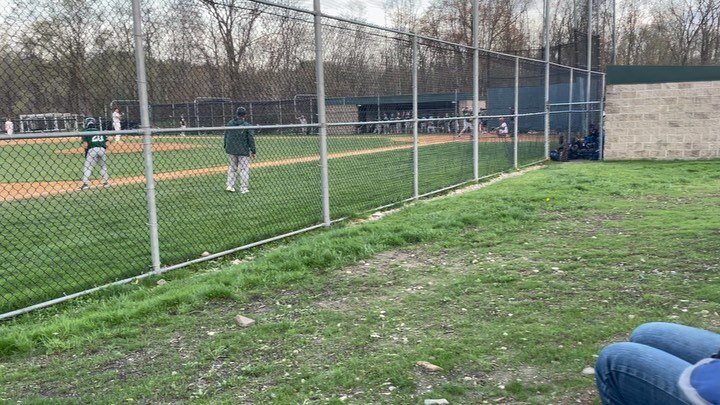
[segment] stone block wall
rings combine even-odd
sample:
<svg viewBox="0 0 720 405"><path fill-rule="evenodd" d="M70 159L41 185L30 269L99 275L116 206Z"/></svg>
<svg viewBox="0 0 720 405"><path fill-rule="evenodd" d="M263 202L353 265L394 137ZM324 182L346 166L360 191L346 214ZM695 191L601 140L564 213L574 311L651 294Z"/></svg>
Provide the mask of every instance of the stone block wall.
<svg viewBox="0 0 720 405"><path fill-rule="evenodd" d="M606 90L605 145L605 160L655 159L659 160L720 158L720 80L707 82L684 82L678 83L609 85Z"/></svg>

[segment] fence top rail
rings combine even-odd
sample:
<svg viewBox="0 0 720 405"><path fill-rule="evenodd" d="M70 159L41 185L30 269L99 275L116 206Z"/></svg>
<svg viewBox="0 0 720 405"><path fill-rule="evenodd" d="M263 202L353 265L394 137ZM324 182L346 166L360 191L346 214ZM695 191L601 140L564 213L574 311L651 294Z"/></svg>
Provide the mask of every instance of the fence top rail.
<svg viewBox="0 0 720 405"><path fill-rule="evenodd" d="M312 10L284 4L280 4L267 0L250 0L253 2L269 6L281 8L312 15L318 14L320 17L375 29L430 41L468 49L475 49L472 45L462 44L431 37L413 32L386 27L349 18L326 14L322 12L318 13ZM478 48L479 51L505 57L545 64L544 60L520 56L502 52ZM588 71L595 74L600 74L605 75L602 72L578 68L551 62L549 63L554 66L577 70Z"/></svg>
<svg viewBox="0 0 720 405"><path fill-rule="evenodd" d="M202 132L217 132L235 129L263 130L286 129L318 128L321 124L291 124L236 126L197 127L175 128L149 128L148 131L153 134L166 134ZM83 131L67 132L42 132L27 134L15 134L11 136L0 136L0 144L4 141L42 139L54 138L58 139L65 138L76 138L91 135L99 135L112 136L116 135L137 136L143 136L146 130L142 129L134 130L110 131L97 131L87 132ZM418 117L417 122L430 122L455 121L469 119L494 119L543 115L546 112L532 112L528 113L517 113L484 115L484 114L465 116L435 117ZM402 120L360 121L338 122L327 122L327 127L333 127L387 124L412 123L415 119L405 119ZM590 112L600 110L563 110L561 111L550 111L551 114ZM593 102L586 102L572 103L577 105L601 104L598 100ZM560 103L552 105L570 105L570 103Z"/></svg>

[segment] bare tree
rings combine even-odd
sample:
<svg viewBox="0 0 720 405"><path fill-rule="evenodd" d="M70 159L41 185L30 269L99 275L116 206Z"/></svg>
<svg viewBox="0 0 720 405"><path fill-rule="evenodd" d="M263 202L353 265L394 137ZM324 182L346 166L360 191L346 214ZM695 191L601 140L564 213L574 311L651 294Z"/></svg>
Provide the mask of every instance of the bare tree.
<svg viewBox="0 0 720 405"><path fill-rule="evenodd" d="M39 15L32 23L31 28L23 32L21 40L22 51L43 67L45 78L53 77L59 80L55 84L68 89L59 93L65 96L65 100L57 103L73 111L86 113L92 110L93 104L90 94L92 81L110 80L102 76L102 71L88 69L88 62L93 54L104 50L111 32L102 28L103 15L94 6L94 2L87 0L73 0L53 1L47 0L35 5ZM46 82L39 87L46 87L50 83ZM53 96L58 97L56 91Z"/></svg>
<svg viewBox="0 0 720 405"><path fill-rule="evenodd" d="M261 15L262 7L259 3L241 0L198 0L206 7L215 23L220 40L225 53L225 65L230 84L231 93L232 97L239 98L243 91L241 68L243 59L252 43L255 25Z"/></svg>

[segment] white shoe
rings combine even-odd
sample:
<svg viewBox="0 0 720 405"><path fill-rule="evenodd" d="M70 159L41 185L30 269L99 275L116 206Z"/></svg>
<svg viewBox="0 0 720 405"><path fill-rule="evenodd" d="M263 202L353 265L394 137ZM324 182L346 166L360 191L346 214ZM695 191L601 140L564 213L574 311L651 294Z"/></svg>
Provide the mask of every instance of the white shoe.
<svg viewBox="0 0 720 405"><path fill-rule="evenodd" d="M241 188L240 193L243 194L249 193L249 189L245 188L246 189L242 189Z"/></svg>
<svg viewBox="0 0 720 405"><path fill-rule="evenodd" d="M235 188L228 186L226 189L226 191L232 193L236 192Z"/></svg>

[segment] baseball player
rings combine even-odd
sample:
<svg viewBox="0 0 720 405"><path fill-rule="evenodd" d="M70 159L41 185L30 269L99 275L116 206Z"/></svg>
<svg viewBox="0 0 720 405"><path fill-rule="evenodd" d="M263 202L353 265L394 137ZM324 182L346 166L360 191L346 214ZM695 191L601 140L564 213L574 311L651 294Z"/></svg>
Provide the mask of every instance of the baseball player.
<svg viewBox="0 0 720 405"><path fill-rule="evenodd" d="M509 129L507 124L504 119L503 117L499 118L499 125L496 129L498 135L503 137L509 134Z"/></svg>
<svg viewBox="0 0 720 405"><path fill-rule="evenodd" d="M112 114L113 128L116 131L121 131L121 123L122 115L119 107L115 107L115 108ZM115 137L115 142L118 143L121 141L121 136L122 135L118 134Z"/></svg>
<svg viewBox="0 0 720 405"><path fill-rule="evenodd" d="M463 121L463 129L455 136L459 137L463 135L466 131L469 132L469 133L472 138L472 123L473 119L471 118L472 114L472 112L469 107L464 107L462 113L465 118Z"/></svg>
<svg viewBox="0 0 720 405"><path fill-rule="evenodd" d="M305 127L300 128L300 130L301 134L305 135L309 135L309 127L305 126L306 125L307 125L307 120L305 116L304 115L300 115L298 119L300 125L302 125Z"/></svg>
<svg viewBox="0 0 720 405"><path fill-rule="evenodd" d="M85 160L82 183L83 183L79 190L83 191L89 189L89 180L95 163L99 163L101 172L103 187L109 187L109 180L106 162L107 136L103 135L95 135L89 134L82 137L82 142L85 152ZM98 131L95 119L90 116L84 120L85 126L84 132L94 132Z"/></svg>
<svg viewBox="0 0 720 405"><path fill-rule="evenodd" d="M12 136L14 132L14 124L11 119L12 118L8 117L4 125L4 129L5 131L8 136Z"/></svg>
<svg viewBox="0 0 720 405"><path fill-rule="evenodd" d="M182 130L186 129L187 125L184 115L181 115L180 120L180 127ZM181 136L186 136L185 131L181 132Z"/></svg>
<svg viewBox="0 0 720 405"><path fill-rule="evenodd" d="M240 193L244 194L249 192L250 158L255 158L256 154L256 149L253 131L246 129L229 129L224 132L224 149L228 156L229 166L227 177L226 191L233 193L236 191L234 187L238 171L240 172ZM230 127L249 126L252 125L245 120L247 110L243 107L239 107L236 112L236 117L230 120L226 126Z"/></svg>

